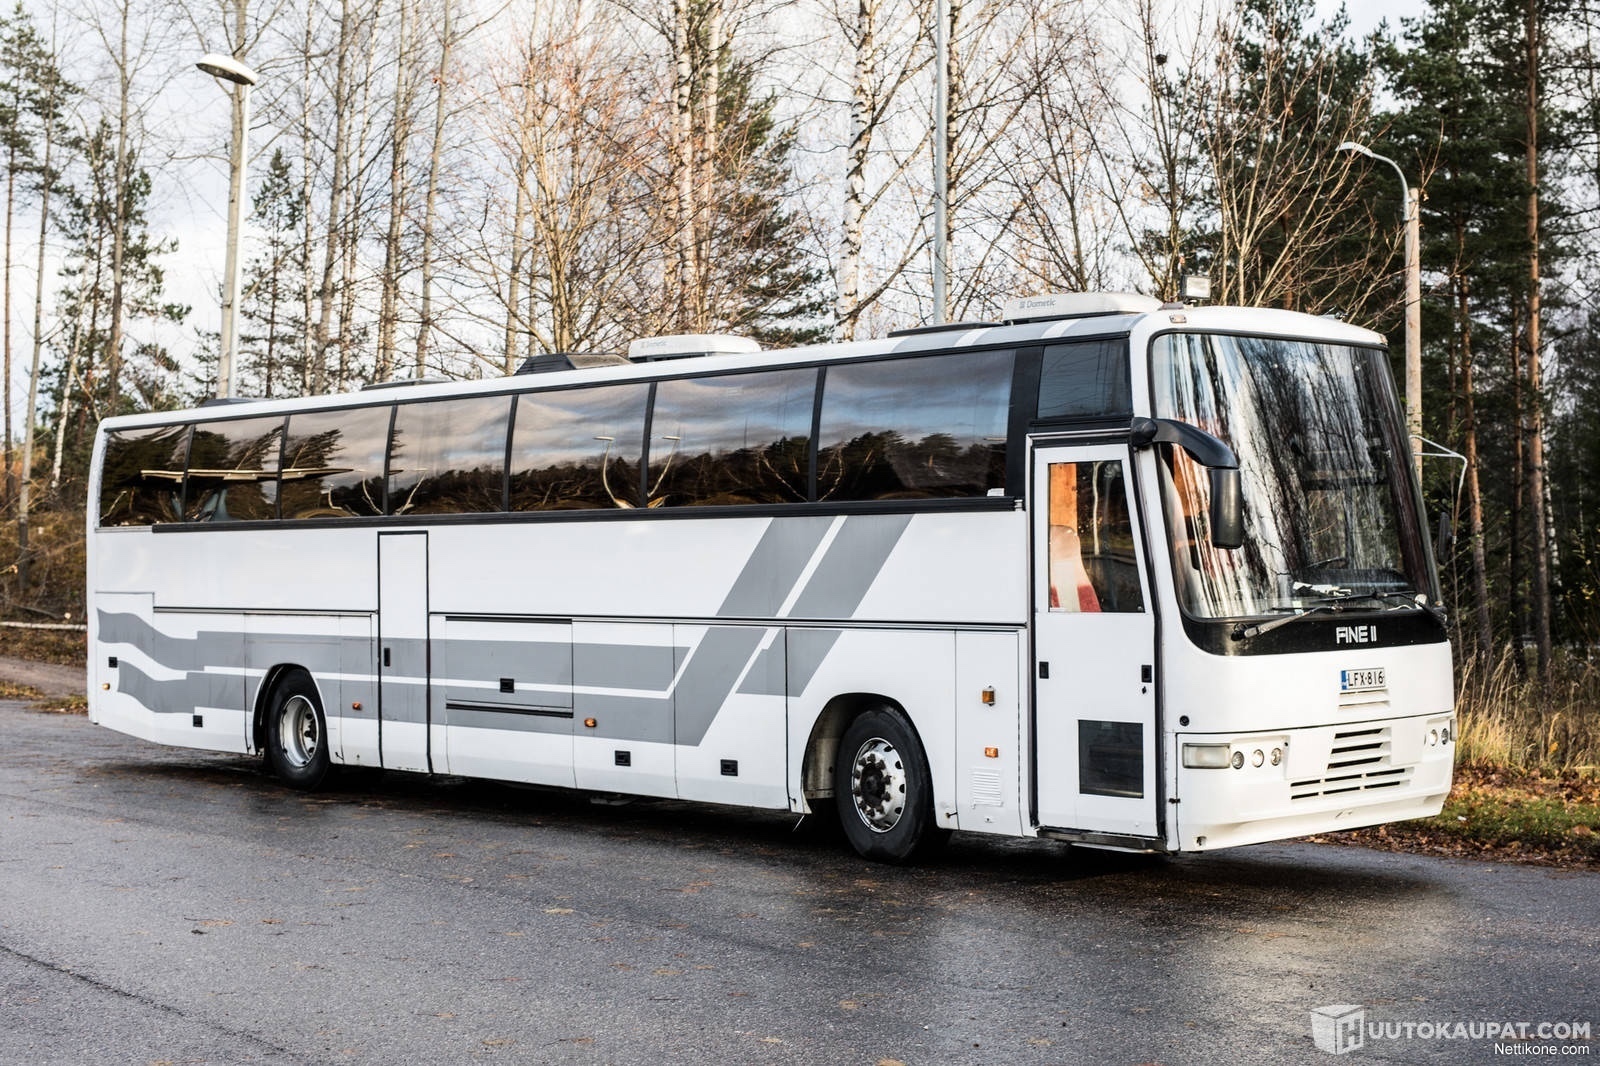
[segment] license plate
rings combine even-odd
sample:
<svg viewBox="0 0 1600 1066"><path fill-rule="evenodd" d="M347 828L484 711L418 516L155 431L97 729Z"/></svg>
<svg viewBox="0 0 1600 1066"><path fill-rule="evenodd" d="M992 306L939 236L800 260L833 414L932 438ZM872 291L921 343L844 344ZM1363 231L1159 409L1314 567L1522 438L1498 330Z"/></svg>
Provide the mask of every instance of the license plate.
<svg viewBox="0 0 1600 1066"><path fill-rule="evenodd" d="M1346 692L1382 689L1386 687L1385 668L1369 668L1367 669L1349 669L1341 671L1341 691Z"/></svg>

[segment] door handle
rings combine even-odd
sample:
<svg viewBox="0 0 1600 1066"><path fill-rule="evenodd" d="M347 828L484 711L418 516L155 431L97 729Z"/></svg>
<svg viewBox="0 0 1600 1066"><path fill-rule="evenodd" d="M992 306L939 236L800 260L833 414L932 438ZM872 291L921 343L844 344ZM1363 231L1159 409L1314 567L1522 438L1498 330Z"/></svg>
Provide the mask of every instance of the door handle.
<svg viewBox="0 0 1600 1066"><path fill-rule="evenodd" d="M382 662L384 667L387 668L391 666L391 650L388 646L383 649Z"/></svg>

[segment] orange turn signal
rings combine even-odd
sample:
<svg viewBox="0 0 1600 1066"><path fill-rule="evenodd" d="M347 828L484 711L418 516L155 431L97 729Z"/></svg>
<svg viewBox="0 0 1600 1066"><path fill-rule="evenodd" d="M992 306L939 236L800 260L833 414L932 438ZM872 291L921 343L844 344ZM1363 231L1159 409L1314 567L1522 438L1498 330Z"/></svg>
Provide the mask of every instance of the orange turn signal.
<svg viewBox="0 0 1600 1066"><path fill-rule="evenodd" d="M984 750L985 757L990 758L999 758L999 747L986 747Z"/></svg>

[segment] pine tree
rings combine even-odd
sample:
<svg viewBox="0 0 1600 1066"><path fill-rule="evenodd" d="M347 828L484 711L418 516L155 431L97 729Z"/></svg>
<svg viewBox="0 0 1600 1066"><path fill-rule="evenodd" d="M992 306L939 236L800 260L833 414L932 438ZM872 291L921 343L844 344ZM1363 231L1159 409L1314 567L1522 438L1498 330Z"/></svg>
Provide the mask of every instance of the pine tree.
<svg viewBox="0 0 1600 1066"><path fill-rule="evenodd" d="M3 245L3 278L0 282L0 336L0 347L3 351L3 460L4 478L0 485L0 502L9 503L17 494L13 461L15 434L13 424L13 321L14 231L19 198L34 192L40 172L39 152L50 87L59 81L52 55L19 1L11 13L0 17L0 166L4 170L5 202Z"/></svg>
<svg viewBox="0 0 1600 1066"><path fill-rule="evenodd" d="M1470 649L1486 663L1495 657L1496 632L1507 633L1520 624L1508 609L1515 599L1505 564L1513 534L1506 527L1514 478L1481 478L1481 471L1515 468L1515 437L1505 419L1512 402L1510 325L1524 284L1515 264L1525 256L1525 235L1518 205L1526 187L1516 153L1516 114L1493 59L1492 29L1481 0L1437 0L1426 15L1408 28L1405 47L1389 45L1382 59L1400 106L1383 118L1391 133L1378 147L1424 181L1421 258L1425 276L1436 280L1424 288L1423 319L1425 388L1445 401L1424 405L1425 434L1454 443L1467 457L1462 545L1469 574L1460 580L1454 559L1439 559L1453 601L1471 621ZM1441 504L1455 510L1451 485Z"/></svg>
<svg viewBox="0 0 1600 1066"><path fill-rule="evenodd" d="M832 332L825 275L805 245L805 230L786 198L791 174L789 158L796 140L795 127L778 127L774 114L779 101L776 93L752 96L753 69L737 62L720 78L721 114L729 117L719 132L721 189L710 232L712 291L718 295L712 307L713 318L736 332L746 332L766 346L783 346L824 342Z"/></svg>
<svg viewBox="0 0 1600 1066"><path fill-rule="evenodd" d="M120 200L123 218L121 315L123 323L154 319L181 324L189 307L163 301L164 272L159 259L177 249L175 240L158 241L150 232L145 210L152 188L152 178L131 153L125 161L128 178L119 195L116 186L115 134L109 122L101 120L87 136L78 138L73 148L84 164L82 180L66 189L60 227L66 247L62 273L67 282L57 299L60 325L55 343L60 359L56 369L57 400L55 413L56 467L52 482L59 482L64 468L74 475L85 470L88 448L99 419L113 414L174 407L180 403L178 367L170 353L156 343L142 342L116 368L113 350L113 228Z"/></svg>
<svg viewBox="0 0 1600 1066"><path fill-rule="evenodd" d="M276 149L252 202L252 217L261 236L261 252L247 263L242 308L244 326L241 335L242 376L248 393L268 397L306 393L311 387L310 368L304 366L304 351L300 341L306 328L302 313L301 280L305 268L302 232L304 221L299 180L282 148Z"/></svg>
<svg viewBox="0 0 1600 1066"><path fill-rule="evenodd" d="M771 345L824 340L831 331L823 273L805 247L804 230L786 200L791 175L789 158L797 131L779 128L774 117L779 99L776 91L756 92L758 69L753 62L738 57L722 0L677 0L676 10L674 136L671 176L677 199L673 261L668 270L668 302L677 307L679 327L687 330L728 329L744 331Z"/></svg>

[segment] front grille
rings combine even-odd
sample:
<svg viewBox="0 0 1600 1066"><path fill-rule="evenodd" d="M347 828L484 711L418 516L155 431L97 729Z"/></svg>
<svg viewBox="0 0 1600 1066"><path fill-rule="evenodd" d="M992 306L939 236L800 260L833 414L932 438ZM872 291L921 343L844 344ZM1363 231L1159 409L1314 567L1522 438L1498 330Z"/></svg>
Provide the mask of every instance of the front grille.
<svg viewBox="0 0 1600 1066"><path fill-rule="evenodd" d="M1354 711L1358 710L1378 715L1388 711L1390 702L1387 689L1375 689L1373 690L1359 690L1340 693L1339 705L1342 710Z"/></svg>
<svg viewBox="0 0 1600 1066"><path fill-rule="evenodd" d="M1351 729L1335 734L1324 775L1320 778L1291 782L1291 800L1300 800L1350 793L1402 787L1409 781L1413 767L1393 767L1390 761L1391 747L1390 728L1386 726Z"/></svg>

